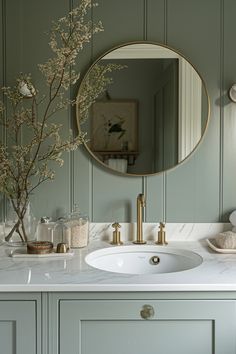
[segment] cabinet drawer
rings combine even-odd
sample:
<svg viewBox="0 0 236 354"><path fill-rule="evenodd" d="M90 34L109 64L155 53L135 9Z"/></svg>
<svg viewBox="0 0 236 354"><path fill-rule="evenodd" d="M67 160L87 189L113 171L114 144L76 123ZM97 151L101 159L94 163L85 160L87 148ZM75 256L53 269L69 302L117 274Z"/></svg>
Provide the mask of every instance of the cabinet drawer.
<svg viewBox="0 0 236 354"><path fill-rule="evenodd" d="M236 328L235 323L235 301L227 300L166 300L119 300L87 300L60 300L60 354L90 354L94 352L98 354L171 354L175 353L184 354L235 354L236 350L235 339Z"/></svg>

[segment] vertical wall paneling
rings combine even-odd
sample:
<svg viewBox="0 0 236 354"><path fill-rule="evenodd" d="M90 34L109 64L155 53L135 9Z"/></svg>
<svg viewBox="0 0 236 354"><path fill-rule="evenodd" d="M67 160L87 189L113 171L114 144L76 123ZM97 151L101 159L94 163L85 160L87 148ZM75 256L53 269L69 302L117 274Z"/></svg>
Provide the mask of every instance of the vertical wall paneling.
<svg viewBox="0 0 236 354"><path fill-rule="evenodd" d="M73 202L78 205L81 210L89 215L90 219L93 220L93 186L92 182L93 178L91 158L83 146L80 146L79 149L73 152L73 176L74 183L73 190ZM83 49L80 53L78 59L77 70L80 74L80 79L78 83L73 86L71 90L72 98L75 98L77 95L80 83L82 79L89 67L92 62L92 46L93 38L91 38L90 42L85 45ZM76 114L75 109L72 109L72 120L74 124L75 134L77 133ZM81 1L72 0L73 7L76 7ZM93 10L88 13L88 19L92 20L92 16ZM95 34L95 37L101 35L99 34Z"/></svg>
<svg viewBox="0 0 236 354"><path fill-rule="evenodd" d="M93 219L92 206L93 205L92 200L93 196L92 189L92 168L91 159L83 146L80 146L77 150L70 153L71 159L71 180L73 184L71 187L71 209L73 209L74 205L78 205L81 211L85 213L89 216L91 220ZM78 93L79 86L82 79L89 67L92 62L92 44L93 38L91 38L90 42L85 45L83 49L79 54L77 62L76 69L80 74L80 78L78 83L71 87L71 99L75 99ZM71 127L75 136L78 132L76 116L76 111L75 107L71 107ZM80 0L70 0L70 4L71 8L75 8L80 4ZM92 20L92 9L87 16L88 20Z"/></svg>
<svg viewBox="0 0 236 354"><path fill-rule="evenodd" d="M167 214L167 172L164 172L163 175L163 221L166 222ZM168 0L165 0L164 3L164 44L166 45L168 44L167 40L168 22L168 13L167 8L168 4Z"/></svg>
<svg viewBox="0 0 236 354"><path fill-rule="evenodd" d="M147 40L147 15L148 17L147 10L147 0L143 0L143 39L144 41ZM145 196L146 199L147 197L147 177L142 177L142 191L141 191ZM143 210L143 219L146 223L147 219L147 211L146 206L147 208L147 203L146 201L146 205L144 209Z"/></svg>
<svg viewBox="0 0 236 354"><path fill-rule="evenodd" d="M0 48L0 87L6 85L4 84L5 80L5 30L5 15L4 17L5 11L5 0L1 0L0 3L0 17L1 21L0 28L0 37L1 41ZM4 196L0 195L0 220L4 220L5 213L5 209ZM0 138L2 142L5 140L5 132L3 126L0 126ZM2 93L0 93L0 97L1 101L5 101Z"/></svg>
<svg viewBox="0 0 236 354"><path fill-rule="evenodd" d="M93 166L93 200L94 220L98 221L102 220L107 221L132 221L136 220L136 195L142 191L142 177L123 177L113 174L94 163ZM94 58L110 48L123 42L128 42L139 39L143 37L143 0L132 0L130 1L122 0L118 2L115 0L100 0L99 5L94 11L94 21L101 20L104 26L104 32L95 37L93 43L93 50Z"/></svg>
<svg viewBox="0 0 236 354"><path fill-rule="evenodd" d="M7 72L8 84L12 84L14 78L20 72L31 73L33 81L42 94L47 88L43 78L36 65L45 62L49 57L53 55L48 45L49 38L46 32L50 32L51 22L68 13L69 9L69 3L61 0L56 2L43 0L39 2L30 0L18 1L11 0L7 2L7 11L6 15L7 21ZM64 154L64 164L63 169L55 165L56 176L54 181L43 183L32 198L33 202L34 212L37 216L48 215L58 216L70 210L70 163L69 154ZM55 119L59 122L63 124L63 134L67 136L70 124L70 112L62 111L57 113Z"/></svg>
<svg viewBox="0 0 236 354"><path fill-rule="evenodd" d="M165 1L167 0L147 0L147 40L152 41L154 41L160 43L164 43L165 39Z"/></svg>
<svg viewBox="0 0 236 354"><path fill-rule="evenodd" d="M235 161L236 155L236 104L230 101L227 94L228 90L236 81L236 54L235 29L235 24L236 2L232 0L225 0L224 3L224 81L222 102L223 114L224 140L223 161L224 161L223 168L223 204L224 220L227 220L230 212L236 209L236 165Z"/></svg>
<svg viewBox="0 0 236 354"><path fill-rule="evenodd" d="M76 204L80 209L87 214L92 218L92 208L91 167L91 161L82 145L75 151L70 151L70 177L71 181L70 190L71 199L70 204L71 211ZM80 83L88 68L91 63L92 41L93 39L91 38L90 42L85 45L83 49L79 54L76 66L76 71L80 74L80 78L78 82L70 88L70 96L71 100L75 99L78 93ZM78 130L76 116L76 109L73 105L70 109L70 127L72 130L74 136L78 135ZM79 5L80 1L73 0L69 0L70 10L71 10ZM92 20L92 9L87 15L88 20Z"/></svg>
<svg viewBox="0 0 236 354"><path fill-rule="evenodd" d="M142 178L138 177L129 177L129 178L113 174L95 164L93 165L94 171L93 189L94 201L94 220L99 221L103 220L107 222L117 221L121 222L121 220L125 222L129 221L132 222L136 221L136 198L142 189Z"/></svg>
<svg viewBox="0 0 236 354"><path fill-rule="evenodd" d="M191 157L178 167L163 174L147 177L124 177L110 172L96 163L82 146L76 151L65 155L65 162L63 168L56 168L56 180L52 183L45 183L36 191L33 197L34 212L37 216L48 215L55 216L70 211L74 202L79 204L80 208L89 214L92 221L136 221L136 195L143 191L147 197L145 221L192 222L213 222L227 219L229 214L236 206L236 105L228 99L227 92L230 86L236 82L236 55L234 30L236 7L236 0L98 0L99 6L94 9L90 15L93 21L102 20L105 31L96 35L80 54L77 68L82 78L93 60L105 51L118 44L135 40L149 40L167 44L183 53L199 71L206 83L209 94L211 106L210 122L204 139ZM65 15L70 9L78 4L81 0L40 0L0 0L0 17L2 21L0 28L0 85L12 85L19 72L31 72L34 82L41 92L45 92L44 82L36 64L45 62L51 54L47 34L52 20ZM62 112L57 117L63 121L63 132L67 133L70 127L77 134L75 109L71 108L68 112ZM76 98L79 82L67 94L72 98ZM1 203L0 217L4 217L4 207ZM5 139L4 131L0 131L1 138Z"/></svg>
<svg viewBox="0 0 236 354"><path fill-rule="evenodd" d="M147 196L146 217L146 222L154 222L165 221L165 174L156 175L147 177L147 188L146 192ZM159 43L165 43L166 24L165 17L165 0L147 0L147 40L152 41Z"/></svg>
<svg viewBox="0 0 236 354"><path fill-rule="evenodd" d="M73 200L74 198L74 203L78 205L80 209L88 215L92 221L93 219L93 180L92 175L93 177L92 164L91 159L87 151L85 151L85 148L81 146L78 150L74 152L74 195Z"/></svg>
<svg viewBox="0 0 236 354"><path fill-rule="evenodd" d="M74 164L75 160L74 155L74 151L70 151L69 156L69 165L70 175L69 173L70 178L70 182L69 186L70 190L70 212L72 211L75 203L74 196L74 175L75 177L74 170ZM75 118L73 114L74 112L74 108L71 106L70 105L69 112L69 128L72 132L74 138L75 137L77 133L76 126L76 122ZM69 92L70 100L73 100L74 98L72 87L70 85ZM74 7L73 0L69 0L69 11L71 11Z"/></svg>
<svg viewBox="0 0 236 354"><path fill-rule="evenodd" d="M0 45L0 59L1 57L0 66L0 85L2 86L4 85L4 81L5 63L4 55L5 49L4 50L5 45L5 15L4 17L5 9L5 2L4 0L0 0L0 20L1 18L0 27L0 36L1 40ZM1 92L1 100L3 100L3 96Z"/></svg>
<svg viewBox="0 0 236 354"><path fill-rule="evenodd" d="M196 2L195 0L168 0L167 16L168 28L167 44L177 49L185 55L200 72L206 83L209 93L212 107L209 127L202 142L193 155L184 163L180 166L168 172L167 199L167 221L171 222L182 220L186 222L195 221L202 222L217 221L219 217L219 190L220 158L220 110L219 106L220 86L220 36L221 4L220 0L200 0Z"/></svg>
<svg viewBox="0 0 236 354"><path fill-rule="evenodd" d="M224 162L223 164L224 158L224 112L223 108L224 104L224 98L223 94L224 90L224 0L221 0L221 4L220 2L221 7L220 12L221 16L220 21L220 100L219 98L220 104L220 163L219 190L219 220L223 221L224 219L223 205L224 197L224 189L223 185L224 177Z"/></svg>
<svg viewBox="0 0 236 354"><path fill-rule="evenodd" d="M21 23L19 13L20 15L20 6L21 1L17 2L16 4L12 1L2 0L2 14L3 18L2 25L2 77L3 81L2 82L3 86L10 86L16 83L12 80L17 76L16 65L14 62L16 57L20 61L21 53L21 38L20 33ZM5 112L6 116L9 114L10 110L6 96L3 96L3 101L6 108ZM7 216L6 215L7 209L7 199L3 197L3 217ZM7 133L5 129L3 129L3 140L6 145L8 142Z"/></svg>
<svg viewBox="0 0 236 354"><path fill-rule="evenodd" d="M147 23L148 17L147 19L148 15L147 10L148 0L143 0L143 40L147 40Z"/></svg>
<svg viewBox="0 0 236 354"><path fill-rule="evenodd" d="M112 47L120 44L126 42L134 41L135 40L139 40L143 38L143 32L144 20L143 13L144 9L143 0L122 0L118 1L114 0L99 0L98 2L99 6L94 9L94 20L96 21L101 20L103 24L104 28L104 32L94 37L94 44L93 51L94 59Z"/></svg>

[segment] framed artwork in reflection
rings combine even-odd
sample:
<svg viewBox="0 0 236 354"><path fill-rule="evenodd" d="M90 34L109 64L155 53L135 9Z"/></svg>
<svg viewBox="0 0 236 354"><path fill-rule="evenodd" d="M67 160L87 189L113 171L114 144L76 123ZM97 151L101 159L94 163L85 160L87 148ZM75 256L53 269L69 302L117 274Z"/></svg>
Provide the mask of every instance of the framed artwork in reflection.
<svg viewBox="0 0 236 354"><path fill-rule="evenodd" d="M108 100L106 101L99 101L94 103L92 107L91 145L91 149L95 152L105 152L134 151L138 151L138 100Z"/></svg>

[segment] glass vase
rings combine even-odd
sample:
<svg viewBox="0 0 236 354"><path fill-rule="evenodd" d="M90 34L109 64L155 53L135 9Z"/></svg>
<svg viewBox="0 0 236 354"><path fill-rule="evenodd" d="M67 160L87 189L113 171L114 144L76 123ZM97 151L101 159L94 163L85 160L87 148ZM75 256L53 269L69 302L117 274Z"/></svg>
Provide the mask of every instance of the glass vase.
<svg viewBox="0 0 236 354"><path fill-rule="evenodd" d="M5 241L8 245L16 247L23 246L29 241L35 240L36 236L36 218L33 216L30 203L28 200L25 207L21 205L17 207L17 211L14 207L13 202L15 206L17 204L13 201L8 201L7 214L5 221ZM21 218L23 208L25 208L25 212L23 218Z"/></svg>

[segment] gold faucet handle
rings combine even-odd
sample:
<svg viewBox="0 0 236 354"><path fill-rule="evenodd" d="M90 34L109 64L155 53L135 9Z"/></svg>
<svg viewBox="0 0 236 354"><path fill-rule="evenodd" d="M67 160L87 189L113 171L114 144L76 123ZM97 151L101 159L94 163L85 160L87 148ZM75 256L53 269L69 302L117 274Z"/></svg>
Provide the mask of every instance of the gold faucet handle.
<svg viewBox="0 0 236 354"><path fill-rule="evenodd" d="M161 222L159 224L160 231L164 231L165 225L165 223Z"/></svg>
<svg viewBox="0 0 236 354"><path fill-rule="evenodd" d="M112 225L112 227L116 230L114 231L118 231L119 228L121 228L121 226L118 222L114 222Z"/></svg>
<svg viewBox="0 0 236 354"><path fill-rule="evenodd" d="M112 226L115 230L113 232L113 239L111 243L113 245L122 245L123 243L120 238L120 233L119 228L121 228L121 226L118 222L114 222L112 225Z"/></svg>
<svg viewBox="0 0 236 354"><path fill-rule="evenodd" d="M159 245L166 245L169 243L166 240L165 224L166 223L160 222L159 224L158 239L155 243Z"/></svg>

